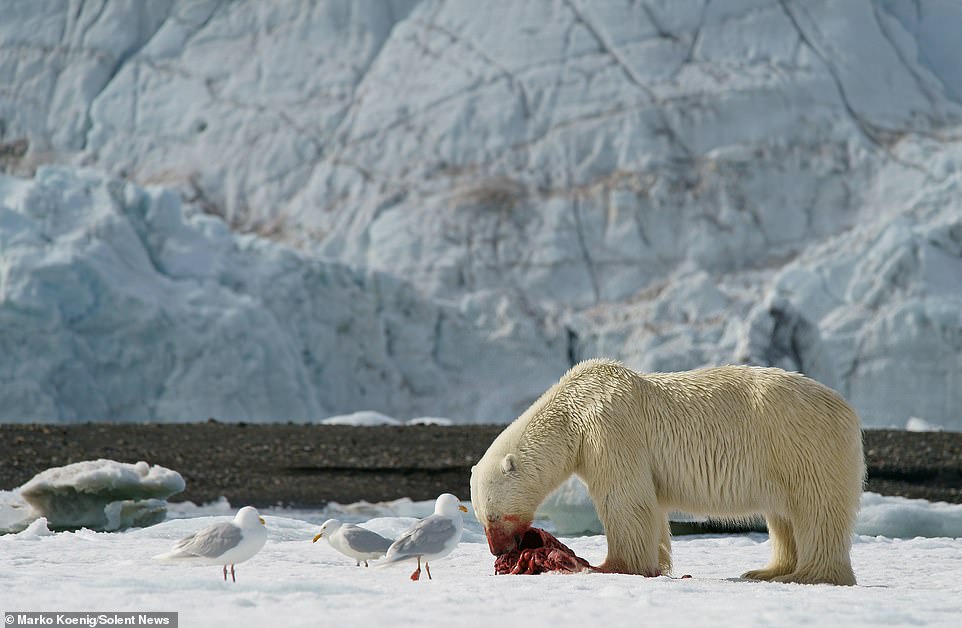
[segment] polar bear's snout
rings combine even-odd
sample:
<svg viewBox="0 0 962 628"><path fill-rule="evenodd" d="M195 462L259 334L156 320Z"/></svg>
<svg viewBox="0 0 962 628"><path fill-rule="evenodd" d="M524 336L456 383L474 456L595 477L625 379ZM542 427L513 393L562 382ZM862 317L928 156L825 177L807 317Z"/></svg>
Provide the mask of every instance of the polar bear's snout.
<svg viewBox="0 0 962 628"><path fill-rule="evenodd" d="M531 521L515 515L504 515L504 516L482 521L490 550L493 555L498 556L514 550L519 546L522 538L531 526Z"/></svg>
<svg viewBox="0 0 962 628"><path fill-rule="evenodd" d="M476 518L484 528L490 551L496 557L517 549L523 536L531 526L534 516L533 512L527 513L527 509L517 507L518 497L524 492L518 490L519 476L513 472L518 464L513 454L503 455L497 441L471 470L471 498ZM504 460L508 460L515 466L505 469ZM493 473L484 474L486 468L496 469Z"/></svg>

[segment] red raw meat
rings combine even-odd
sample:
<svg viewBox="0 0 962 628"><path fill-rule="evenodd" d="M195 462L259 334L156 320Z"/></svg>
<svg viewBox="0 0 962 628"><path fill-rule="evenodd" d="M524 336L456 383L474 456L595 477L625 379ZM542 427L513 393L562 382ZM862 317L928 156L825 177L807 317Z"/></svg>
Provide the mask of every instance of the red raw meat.
<svg viewBox="0 0 962 628"><path fill-rule="evenodd" d="M566 573L573 573L596 570L587 561L575 555L573 551L559 541L551 534L541 529L532 527L526 531L517 548L507 553L498 556L495 561L495 574L523 574L534 575L551 571Z"/></svg>

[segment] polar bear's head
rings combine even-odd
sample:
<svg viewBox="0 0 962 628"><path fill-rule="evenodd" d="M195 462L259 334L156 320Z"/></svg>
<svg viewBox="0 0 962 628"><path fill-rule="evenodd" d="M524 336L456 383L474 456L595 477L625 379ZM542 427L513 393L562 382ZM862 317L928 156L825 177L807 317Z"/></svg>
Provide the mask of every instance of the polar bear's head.
<svg viewBox="0 0 962 628"><path fill-rule="evenodd" d="M532 524L535 510L544 496L526 478L518 454L511 451L502 452L496 447L497 441L471 470L471 498L477 520L483 525L491 553L498 556L517 547L518 541Z"/></svg>
<svg viewBox="0 0 962 628"><path fill-rule="evenodd" d="M549 493L570 474L569 456L570 448L559 444L555 437L529 428L529 416L523 416L503 431L493 442L487 451L472 469L471 480L471 498L477 520L483 525L492 554L500 555L516 548L521 538L530 527L537 508Z"/></svg>
<svg viewBox="0 0 962 628"><path fill-rule="evenodd" d="M491 552L498 556L516 548L521 538L530 527L536 510L543 500L577 469L582 440L582 425L573 417L584 413L584 408L596 405L584 401L592 398L581 391L584 386L575 381L581 373L594 367L598 361L588 361L576 366L544 394L498 436L471 471L471 498L476 516L484 527ZM589 376L584 376L589 388L594 380Z"/></svg>

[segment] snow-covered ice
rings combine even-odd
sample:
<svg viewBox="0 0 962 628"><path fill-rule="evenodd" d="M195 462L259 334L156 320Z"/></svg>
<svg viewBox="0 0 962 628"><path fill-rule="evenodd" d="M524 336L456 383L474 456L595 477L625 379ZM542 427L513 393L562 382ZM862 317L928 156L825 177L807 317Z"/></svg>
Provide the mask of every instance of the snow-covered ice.
<svg viewBox="0 0 962 628"><path fill-rule="evenodd" d="M872 493L863 493L859 515L855 530L857 534L909 539L916 537L949 537L962 538L962 504L952 504L941 502L931 503L925 500L880 495Z"/></svg>
<svg viewBox="0 0 962 628"><path fill-rule="evenodd" d="M104 459L79 462L43 471L14 491L0 491L5 497L0 503L0 532L19 528L35 517L43 518L46 525L56 529L79 528L113 531L129 527L153 525L166 518L166 498L184 490L186 482L178 472L156 465L152 466L143 461L133 464Z"/></svg>
<svg viewBox="0 0 962 628"><path fill-rule="evenodd" d="M453 420L448 418L427 416L414 418L404 421L394 418L383 413L367 410L363 410L344 415L340 415L329 417L320 421L321 424L330 425L342 425L366 427L377 426L420 425L450 426L454 424Z"/></svg>
<svg viewBox="0 0 962 628"><path fill-rule="evenodd" d="M956 626L962 607L962 538L897 538L857 535L851 553L859 584L856 588L743 582L736 576L767 561L770 547L765 534L676 537L672 543L677 575L691 574L691 580L600 574L521 576L493 576L493 561L476 520L467 515L462 543L434 570L434 579L411 583L406 570L358 568L326 545L310 543L318 524L283 511L267 511L268 542L261 552L243 565L236 584L223 582L219 567L168 567L152 562L149 557L168 548L172 541L231 515L178 518L148 528L100 534L86 530L49 534L35 527L19 534L0 537L0 610L90 611L147 610L177 611L182 626L222 626L226 618L248 625L316 626L319 621L327 625L458 626L524 625L533 628L586 624L634 625L641 621L655 625L827 625L850 626L907 625ZM575 552L597 565L606 553L603 536L563 538ZM370 522L384 536L398 535L410 522L411 518L387 516Z"/></svg>
<svg viewBox="0 0 962 628"><path fill-rule="evenodd" d="M904 427L905 431L921 432L942 431L943 427L930 424L928 421L918 417L909 417Z"/></svg>
<svg viewBox="0 0 962 628"><path fill-rule="evenodd" d="M47 536L51 536L55 534L54 532L50 530L46 517L41 516L28 525L27 527L18 533L19 537L24 539L37 538Z"/></svg>
<svg viewBox="0 0 962 628"><path fill-rule="evenodd" d="M38 515L34 510L21 496L19 487L12 490L0 490L0 534L20 531L30 525L37 520Z"/></svg>
<svg viewBox="0 0 962 628"><path fill-rule="evenodd" d="M346 415L341 415L330 417L321 421L322 424L331 425L372 426L401 425L401 422L380 412L368 411L359 411Z"/></svg>

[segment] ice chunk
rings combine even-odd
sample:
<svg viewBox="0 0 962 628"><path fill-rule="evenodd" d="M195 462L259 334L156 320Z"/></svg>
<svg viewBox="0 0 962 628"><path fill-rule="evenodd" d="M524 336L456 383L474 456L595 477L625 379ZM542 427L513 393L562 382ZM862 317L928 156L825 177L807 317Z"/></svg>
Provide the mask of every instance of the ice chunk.
<svg viewBox="0 0 962 628"><path fill-rule="evenodd" d="M374 411L359 411L351 414L330 417L322 421L323 424L328 425L372 426L395 425L401 425L401 422L384 414Z"/></svg>
<svg viewBox="0 0 962 628"><path fill-rule="evenodd" d="M22 497L19 488L12 491L0 491L0 534L19 532L23 530L33 521L37 518L37 514Z"/></svg>
<svg viewBox="0 0 962 628"><path fill-rule="evenodd" d="M862 494L860 511L855 530L857 534L895 538L936 537L962 537L962 504L953 504L892 496L885 496L874 493L867 492Z"/></svg>
<svg viewBox="0 0 962 628"><path fill-rule="evenodd" d="M40 515L46 517L52 529L88 528L107 531L152 525L163 520L166 514L166 497L184 490L185 482L179 473L157 465L151 466L143 461L133 464L104 459L98 459L48 469L37 475L20 488L20 496Z"/></svg>
<svg viewBox="0 0 962 628"><path fill-rule="evenodd" d="M38 538L55 535L50 529L49 530L47 519L44 517L40 517L32 522L27 528L17 534L21 538Z"/></svg>
<svg viewBox="0 0 962 628"><path fill-rule="evenodd" d="M573 475L557 489L545 499L538 510L537 517L548 519L552 522L556 534L564 536L569 535L589 533L603 533L603 528L585 484L578 477Z"/></svg>
<svg viewBox="0 0 962 628"><path fill-rule="evenodd" d="M908 419L905 426L905 431L920 432L942 431L943 427L932 424L924 419L912 416Z"/></svg>

